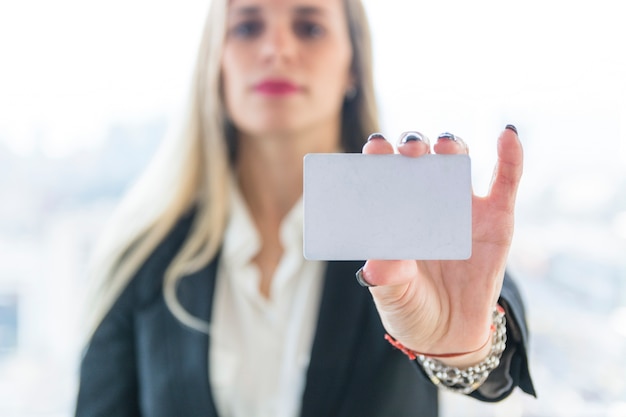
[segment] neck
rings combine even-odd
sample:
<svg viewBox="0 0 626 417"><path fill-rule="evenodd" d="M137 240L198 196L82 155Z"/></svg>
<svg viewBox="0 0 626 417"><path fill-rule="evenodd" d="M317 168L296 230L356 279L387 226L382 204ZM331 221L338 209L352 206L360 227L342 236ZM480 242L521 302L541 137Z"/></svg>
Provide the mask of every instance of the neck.
<svg viewBox="0 0 626 417"><path fill-rule="evenodd" d="M239 136L239 144L236 168L240 188L243 195L257 224L266 222L279 224L303 193L303 158L308 153L329 153L338 151L339 137L339 128L334 125L330 127L311 130L298 134L286 134L257 137L243 135Z"/></svg>
<svg viewBox="0 0 626 417"><path fill-rule="evenodd" d="M256 137L241 135L239 139L236 169L240 188L261 237L262 247L254 259L260 273L259 291L262 295L269 298L272 278L283 252L283 248L279 236L281 222L302 194L303 184L303 157L308 153L337 152L339 142L339 129L338 124L331 128L314 130L301 134L291 134Z"/></svg>

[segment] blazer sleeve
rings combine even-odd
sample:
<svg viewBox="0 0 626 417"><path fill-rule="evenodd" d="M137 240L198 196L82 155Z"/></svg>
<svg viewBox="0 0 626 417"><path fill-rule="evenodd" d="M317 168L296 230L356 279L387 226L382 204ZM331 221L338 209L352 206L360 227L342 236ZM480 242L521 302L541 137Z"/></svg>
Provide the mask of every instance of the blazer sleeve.
<svg viewBox="0 0 626 417"><path fill-rule="evenodd" d="M490 375L483 385L470 395L482 401L493 402L499 401L510 395L515 388L519 386L523 391L531 395L536 396L529 369L528 356L528 331L523 300L516 284L507 272L505 275L500 297L499 304L504 308L507 321L507 337L506 348L502 356L500 364Z"/></svg>

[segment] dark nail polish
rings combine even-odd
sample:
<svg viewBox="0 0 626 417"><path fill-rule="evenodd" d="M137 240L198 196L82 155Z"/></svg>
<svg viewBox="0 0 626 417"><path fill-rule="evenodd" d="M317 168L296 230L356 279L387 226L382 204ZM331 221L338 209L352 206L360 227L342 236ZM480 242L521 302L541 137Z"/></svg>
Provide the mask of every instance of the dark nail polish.
<svg viewBox="0 0 626 417"><path fill-rule="evenodd" d="M386 140L384 136L380 133L374 133L370 135L367 140L368 142L375 139L379 139Z"/></svg>
<svg viewBox="0 0 626 417"><path fill-rule="evenodd" d="M373 285L367 282L364 277L363 275L364 273L362 266L356 273L356 279L360 286L361 285L363 287L374 287L377 285Z"/></svg>
<svg viewBox="0 0 626 417"><path fill-rule="evenodd" d="M425 139L422 135L417 132L404 132L401 137L400 140L400 144L405 144L409 142L416 141L425 141Z"/></svg>
<svg viewBox="0 0 626 417"><path fill-rule="evenodd" d="M443 139L455 141L457 140L456 136L453 134L448 132L444 132L438 136L438 139Z"/></svg>
<svg viewBox="0 0 626 417"><path fill-rule="evenodd" d="M511 124L507 124L505 128L509 130L511 130L517 134L518 134L517 128L513 125Z"/></svg>

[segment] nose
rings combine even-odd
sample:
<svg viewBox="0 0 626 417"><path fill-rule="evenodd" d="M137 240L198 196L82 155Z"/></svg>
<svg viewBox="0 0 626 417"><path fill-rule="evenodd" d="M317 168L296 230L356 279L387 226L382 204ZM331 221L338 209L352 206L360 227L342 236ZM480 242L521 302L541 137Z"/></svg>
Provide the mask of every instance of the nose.
<svg viewBox="0 0 626 417"><path fill-rule="evenodd" d="M268 62L287 62L294 58L297 47L297 40L294 34L287 25L283 24L270 26L263 37L261 48L260 50L263 61Z"/></svg>

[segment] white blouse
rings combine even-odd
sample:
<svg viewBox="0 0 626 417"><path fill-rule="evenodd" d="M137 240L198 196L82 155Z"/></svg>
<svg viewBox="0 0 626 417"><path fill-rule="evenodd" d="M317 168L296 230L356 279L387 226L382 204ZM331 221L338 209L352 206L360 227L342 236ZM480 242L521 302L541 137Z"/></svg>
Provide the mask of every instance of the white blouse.
<svg viewBox="0 0 626 417"><path fill-rule="evenodd" d="M302 254L302 200L297 203L283 221L280 228L280 238L284 251L271 283L269 299L260 294L260 274L252 260L261 247L260 237L244 200L234 186L231 197L232 211L226 232L218 270L212 318L209 358L211 371L209 376L218 413L223 417L295 417L299 414L319 309L325 263L305 260Z"/></svg>

